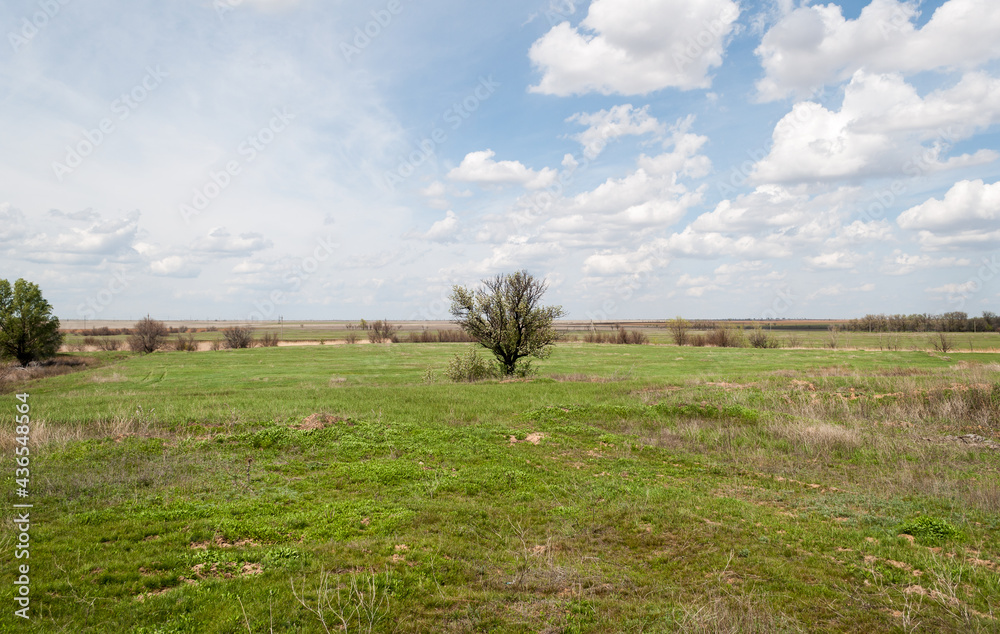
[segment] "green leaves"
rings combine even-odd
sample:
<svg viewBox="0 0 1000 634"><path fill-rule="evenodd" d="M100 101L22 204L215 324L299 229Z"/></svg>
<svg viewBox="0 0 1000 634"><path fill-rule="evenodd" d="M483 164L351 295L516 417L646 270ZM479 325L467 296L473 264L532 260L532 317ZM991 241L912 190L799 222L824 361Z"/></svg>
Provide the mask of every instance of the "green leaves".
<svg viewBox="0 0 1000 634"><path fill-rule="evenodd" d="M13 286L6 280L0 280L0 357L14 359L22 365L55 356L62 342L62 335L59 331L59 320L52 315L52 306L44 299L38 286L19 278Z"/></svg>
<svg viewBox="0 0 1000 634"><path fill-rule="evenodd" d="M547 287L543 280L537 280L525 270L511 274L501 275L483 281L482 288L474 291L458 286L453 287L451 312L460 326L471 336L495 355L506 375L516 375L518 360L527 357L544 358L558 337L552 322L565 314L560 306L541 307L539 303Z"/></svg>

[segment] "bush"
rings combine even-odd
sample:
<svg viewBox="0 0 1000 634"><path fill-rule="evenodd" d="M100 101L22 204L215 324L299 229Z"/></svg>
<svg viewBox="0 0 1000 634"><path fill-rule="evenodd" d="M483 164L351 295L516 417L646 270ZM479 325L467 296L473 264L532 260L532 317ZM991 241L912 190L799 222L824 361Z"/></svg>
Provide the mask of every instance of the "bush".
<svg viewBox="0 0 1000 634"><path fill-rule="evenodd" d="M132 351L146 354L154 352L159 349L164 345L164 339L168 332L167 328L163 322L152 319L148 316L136 323L132 330L133 333L128 340L128 346Z"/></svg>
<svg viewBox="0 0 1000 634"><path fill-rule="evenodd" d="M588 343L611 343L612 335L610 332L604 332L593 330L584 335L583 340Z"/></svg>
<svg viewBox="0 0 1000 634"><path fill-rule="evenodd" d="M630 344L634 345L649 344L648 336L640 331L626 331L623 327L619 326L617 331L606 332L593 330L584 335L583 340L588 343Z"/></svg>
<svg viewBox="0 0 1000 634"><path fill-rule="evenodd" d="M667 324L673 340L676 345L681 346L685 345L688 341L688 332L691 326L689 322L679 316Z"/></svg>
<svg viewBox="0 0 1000 634"><path fill-rule="evenodd" d="M398 338L396 334L398 330L398 327L385 320L379 320L369 324L369 339L371 343L398 342Z"/></svg>
<svg viewBox="0 0 1000 634"><path fill-rule="evenodd" d="M463 330L447 330L431 331L425 330L421 332L413 332L409 333L408 341L411 343L472 343L476 341Z"/></svg>
<svg viewBox="0 0 1000 634"><path fill-rule="evenodd" d="M258 344L262 347L277 347L279 343L279 335L275 333L265 333L259 340Z"/></svg>
<svg viewBox="0 0 1000 634"><path fill-rule="evenodd" d="M472 382L497 377L499 373L497 367L491 367L490 363L478 354L477 349L471 346L465 354L456 354L450 363L446 371L446 376L453 382Z"/></svg>
<svg viewBox="0 0 1000 634"><path fill-rule="evenodd" d="M354 331L350 331L346 334L345 341L348 344L355 344L358 340L358 336Z"/></svg>
<svg viewBox="0 0 1000 634"><path fill-rule="evenodd" d="M702 347L706 346L707 342L705 335L700 334L690 336L690 345L696 347Z"/></svg>
<svg viewBox="0 0 1000 634"><path fill-rule="evenodd" d="M193 335L188 335L186 338L179 334L173 344L173 347L175 351L183 352L196 351L198 350L198 345Z"/></svg>
<svg viewBox="0 0 1000 634"><path fill-rule="evenodd" d="M771 349L780 347L778 339L770 333L766 331L758 324L756 323L747 338L750 345L755 348Z"/></svg>
<svg viewBox="0 0 1000 634"><path fill-rule="evenodd" d="M615 343L621 344L638 345L648 344L648 337L643 333L639 331L626 331L623 327L619 327Z"/></svg>
<svg viewBox="0 0 1000 634"><path fill-rule="evenodd" d="M710 345L718 347L746 347L747 344L745 332L741 329L737 329L725 324L719 324L706 335L706 342Z"/></svg>
<svg viewBox="0 0 1000 634"><path fill-rule="evenodd" d="M223 329L222 332L226 347L232 349L244 349L254 347L253 327L248 325L243 326L235 326Z"/></svg>
<svg viewBox="0 0 1000 634"><path fill-rule="evenodd" d="M931 517L921 516L897 526L897 534L910 534L925 545L931 546L943 544L947 540L959 537L961 533L956 528L946 521Z"/></svg>
<svg viewBox="0 0 1000 634"><path fill-rule="evenodd" d="M955 348L953 338L944 331L940 331L931 337L930 342L934 350L943 353L947 353Z"/></svg>

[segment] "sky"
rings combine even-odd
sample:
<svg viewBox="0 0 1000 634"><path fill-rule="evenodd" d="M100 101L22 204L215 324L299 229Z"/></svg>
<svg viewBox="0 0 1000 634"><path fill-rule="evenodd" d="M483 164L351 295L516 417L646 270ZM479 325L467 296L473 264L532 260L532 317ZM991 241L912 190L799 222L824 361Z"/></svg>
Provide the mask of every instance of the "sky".
<svg viewBox="0 0 1000 634"><path fill-rule="evenodd" d="M448 319L450 288L522 269L548 281L545 303L562 305L572 319L735 318L849 318L871 313L1000 312L1000 3L995 0L812 2L805 0L465 0L3 0L0 17L0 278L36 282L60 319L378 319Z"/></svg>

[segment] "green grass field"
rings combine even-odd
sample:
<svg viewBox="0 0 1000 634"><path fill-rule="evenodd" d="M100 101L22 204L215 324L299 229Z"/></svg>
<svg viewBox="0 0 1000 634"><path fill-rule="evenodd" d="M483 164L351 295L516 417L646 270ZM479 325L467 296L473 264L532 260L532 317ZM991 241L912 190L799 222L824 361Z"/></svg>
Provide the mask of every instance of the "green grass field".
<svg viewBox="0 0 1000 634"><path fill-rule="evenodd" d="M291 347L188 353L77 353L91 360L83 371L8 386L0 401L5 430L0 568L6 579L0 629L5 632L356 632L813 632L1000 632L1000 450L1000 353L812 349L765 350L563 343L530 380L454 384L442 372L463 343ZM15 514L15 393L27 392L31 409L31 621L13 617Z"/></svg>

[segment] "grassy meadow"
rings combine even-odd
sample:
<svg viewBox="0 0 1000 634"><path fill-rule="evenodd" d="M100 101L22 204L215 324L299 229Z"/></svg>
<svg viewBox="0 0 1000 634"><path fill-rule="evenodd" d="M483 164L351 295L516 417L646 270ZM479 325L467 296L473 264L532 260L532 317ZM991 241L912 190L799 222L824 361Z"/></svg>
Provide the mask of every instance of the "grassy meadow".
<svg viewBox="0 0 1000 634"><path fill-rule="evenodd" d="M79 352L86 369L9 385L0 400L3 421L13 421L17 393L29 392L32 416L31 542L32 616L28 623L14 617L12 593L15 494L13 424L0 439L4 463L0 566L6 579L0 631L9 632L696 632L1000 632L1000 450L1000 353L920 350L682 348L668 345L623 346L569 342L558 345L533 379L456 384L445 380L444 369L465 344L326 345L151 354Z"/></svg>

